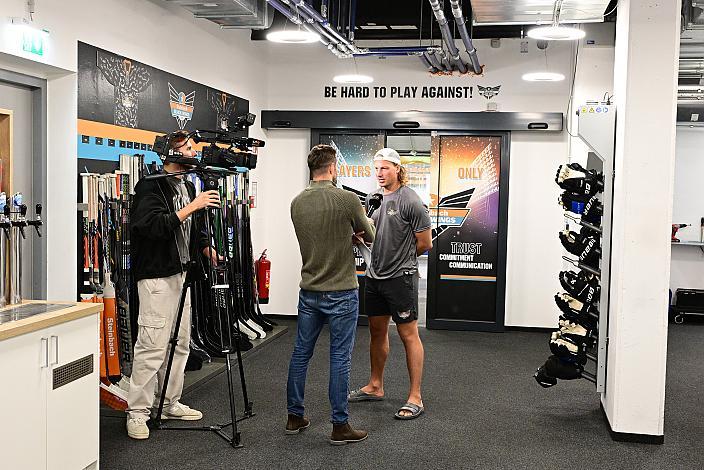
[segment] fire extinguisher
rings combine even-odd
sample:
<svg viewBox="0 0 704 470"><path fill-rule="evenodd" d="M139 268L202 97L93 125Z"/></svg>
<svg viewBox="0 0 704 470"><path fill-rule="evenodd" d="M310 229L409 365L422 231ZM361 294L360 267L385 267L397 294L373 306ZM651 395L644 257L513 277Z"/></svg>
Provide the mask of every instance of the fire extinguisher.
<svg viewBox="0 0 704 470"><path fill-rule="evenodd" d="M255 263L255 267L257 278L257 285L259 300L259 304L268 304L269 300L270 279L271 267L271 262L266 257L266 250L264 250L259 258Z"/></svg>

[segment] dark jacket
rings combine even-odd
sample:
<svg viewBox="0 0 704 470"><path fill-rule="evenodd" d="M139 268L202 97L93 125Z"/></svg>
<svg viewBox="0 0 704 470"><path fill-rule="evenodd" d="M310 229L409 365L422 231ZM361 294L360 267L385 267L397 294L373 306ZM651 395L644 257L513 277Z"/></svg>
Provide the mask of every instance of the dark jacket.
<svg viewBox="0 0 704 470"><path fill-rule="evenodd" d="M151 180L140 180L134 189L136 193L131 211L131 268L134 281L145 279L168 277L183 271L177 245L176 230L182 225L173 207L174 190L166 178ZM202 229L201 215L197 212L191 215L194 219L191 225L190 248L190 259L198 261L202 256L202 250L210 245L207 236ZM187 190L192 201L195 197L195 187L190 181L186 181Z"/></svg>

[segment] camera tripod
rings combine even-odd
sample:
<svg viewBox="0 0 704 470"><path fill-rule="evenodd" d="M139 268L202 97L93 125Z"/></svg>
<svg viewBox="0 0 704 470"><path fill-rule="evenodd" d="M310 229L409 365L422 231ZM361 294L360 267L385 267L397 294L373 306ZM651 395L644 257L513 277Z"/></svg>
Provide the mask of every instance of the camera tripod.
<svg viewBox="0 0 704 470"><path fill-rule="evenodd" d="M198 262L191 260L187 265L185 280L181 291L173 333L169 341L169 354L156 417L153 428L159 430L198 431L210 431L218 435L234 448L243 447L237 423L255 416L248 395L239 340L241 333L239 329L239 314L234 302L235 282L233 268L234 264L228 249L224 249L222 253L217 253L223 258L215 265L210 261L206 278L211 292L213 309L217 316L219 332L219 344L209 344L225 357L229 400L230 422L224 424L205 426L167 426L162 423L162 414L168 385L174 358L186 297L193 286L198 268ZM209 241L227 240L229 227L226 218L222 215L222 207L204 209L205 229ZM149 179L159 179L191 173L195 173L203 180L204 190L218 190L221 181L234 172L226 170L197 169L185 172L153 175ZM232 353L236 353L243 397L245 407L242 416L238 418L236 411L231 358ZM231 436L224 430L232 426Z"/></svg>

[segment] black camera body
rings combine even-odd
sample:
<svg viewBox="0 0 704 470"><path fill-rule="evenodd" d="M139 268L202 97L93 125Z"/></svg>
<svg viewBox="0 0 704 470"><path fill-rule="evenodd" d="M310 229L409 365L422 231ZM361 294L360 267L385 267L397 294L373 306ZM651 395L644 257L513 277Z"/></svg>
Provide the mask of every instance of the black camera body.
<svg viewBox="0 0 704 470"><path fill-rule="evenodd" d="M243 167L251 170L256 168L257 160L257 155L253 153L246 151L235 152L229 148L221 148L214 144L203 148L201 161L202 165L230 169L236 167Z"/></svg>
<svg viewBox="0 0 704 470"><path fill-rule="evenodd" d="M233 120L230 124L235 130L222 131L218 130L198 130L188 133L185 139L191 140L195 143L206 143L211 145L203 147L201 162L191 157L185 157L179 152L172 150L172 140L178 135L178 139L184 139L184 133L177 132L156 137L154 142L153 149L164 163L180 163L198 167L209 166L227 169L240 168L255 169L257 162L257 155L253 149L263 147L266 142L254 138L238 136L237 132L243 132L254 123L256 116L249 112Z"/></svg>

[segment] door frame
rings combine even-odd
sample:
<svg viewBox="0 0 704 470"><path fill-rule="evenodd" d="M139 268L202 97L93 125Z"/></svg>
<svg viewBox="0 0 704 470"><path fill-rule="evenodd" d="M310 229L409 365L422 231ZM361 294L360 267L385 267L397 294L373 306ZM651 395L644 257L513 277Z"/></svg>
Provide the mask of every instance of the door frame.
<svg viewBox="0 0 704 470"><path fill-rule="evenodd" d="M44 79L6 70L0 69L0 83L21 87L31 91L33 108L32 123L32 200L36 202L42 201L46 209L47 184L47 81ZM47 231L45 230L43 236L33 241L33 274L31 299L46 299L47 293L48 272L47 267ZM24 295L29 297L28 293Z"/></svg>
<svg viewBox="0 0 704 470"><path fill-rule="evenodd" d="M462 330L497 332L502 332L505 328L506 282L507 241L508 229L509 178L510 174L510 153L511 133L507 131L439 131L435 134L439 137L456 135L463 136L478 136L501 137L501 152L499 178L499 228L497 252L497 282L495 322L489 322L466 320L442 319L434 318L431 312L436 313L435 303L437 299L436 295L431 296L431 290L436 292L436 284L439 279L430 277L432 259L429 254L428 294L426 316L426 328L431 329Z"/></svg>

